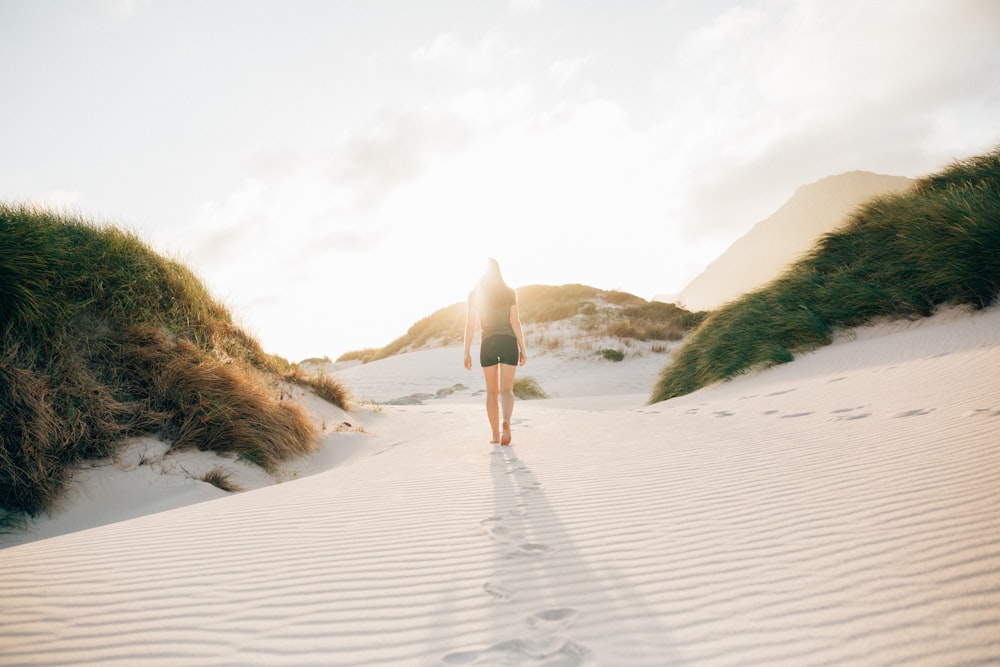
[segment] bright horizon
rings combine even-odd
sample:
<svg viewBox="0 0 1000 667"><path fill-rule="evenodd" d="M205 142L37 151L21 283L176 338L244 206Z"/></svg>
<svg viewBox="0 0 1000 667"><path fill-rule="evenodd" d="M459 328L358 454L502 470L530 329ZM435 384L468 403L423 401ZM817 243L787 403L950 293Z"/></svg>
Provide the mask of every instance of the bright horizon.
<svg viewBox="0 0 1000 667"><path fill-rule="evenodd" d="M854 169L916 178L1000 144L1000 45L1000 4L984 1L633 2L619 5L528 0L481 2L166 2L154 0L7 1L0 5L0 128L0 200L45 203L135 231L156 249L189 265L268 351L296 360L385 345L432 311L464 299L490 255L497 258L510 285L582 283L651 297L679 292L731 243L785 202L799 186Z"/></svg>

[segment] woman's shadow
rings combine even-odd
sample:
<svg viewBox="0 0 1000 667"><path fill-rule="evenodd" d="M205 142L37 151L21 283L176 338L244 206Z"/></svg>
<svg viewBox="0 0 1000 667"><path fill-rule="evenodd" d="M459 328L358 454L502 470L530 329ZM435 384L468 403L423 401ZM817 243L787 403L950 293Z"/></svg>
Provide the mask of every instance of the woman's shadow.
<svg viewBox="0 0 1000 667"><path fill-rule="evenodd" d="M496 603L497 627L511 634L486 647L450 652L442 658L446 665L481 664L556 664L567 667L584 664L592 652L587 646L587 627L600 627L601 636L608 634L607 622L616 623L612 631L639 641L650 636L651 625L656 625L652 614L642 614L642 597L609 567L592 567L576 546L546 497L543 486L513 447L495 446L490 456L490 469L494 492L494 512L480 522L493 543L494 561L493 575L483 586L483 591ZM512 612L515 619L519 608L524 622L514 630L509 630ZM664 640L664 633L655 629L658 644ZM586 618L599 609L600 617ZM601 655L602 662L611 656Z"/></svg>

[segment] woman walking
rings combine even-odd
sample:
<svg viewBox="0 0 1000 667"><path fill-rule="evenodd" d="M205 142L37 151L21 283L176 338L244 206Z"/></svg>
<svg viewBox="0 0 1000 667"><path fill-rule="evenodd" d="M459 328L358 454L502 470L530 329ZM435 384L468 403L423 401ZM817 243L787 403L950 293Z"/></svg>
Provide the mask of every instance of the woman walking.
<svg viewBox="0 0 1000 667"><path fill-rule="evenodd" d="M466 369L471 370L473 365L470 349L477 321L481 332L480 359L486 386L486 409L492 432L491 444L511 445L510 423L514 404L513 390L516 368L526 362L525 343L518 311L516 293L504 282L497 261L490 257L486 271L468 298L467 318L464 337L464 364Z"/></svg>

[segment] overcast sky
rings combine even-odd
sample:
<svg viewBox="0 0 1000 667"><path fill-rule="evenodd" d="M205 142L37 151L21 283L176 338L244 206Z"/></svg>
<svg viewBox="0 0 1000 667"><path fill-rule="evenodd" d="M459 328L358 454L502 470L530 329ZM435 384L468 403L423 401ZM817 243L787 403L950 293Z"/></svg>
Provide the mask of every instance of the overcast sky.
<svg viewBox="0 0 1000 667"><path fill-rule="evenodd" d="M133 230L157 249L188 264L268 351L296 360L387 344L423 316L464 298L491 255L499 260L510 285L582 283L651 297L678 292L728 245L788 199L799 185L854 169L916 177L1000 145L1000 3L995 0L452 0L0 0L0 200L45 202Z"/></svg>

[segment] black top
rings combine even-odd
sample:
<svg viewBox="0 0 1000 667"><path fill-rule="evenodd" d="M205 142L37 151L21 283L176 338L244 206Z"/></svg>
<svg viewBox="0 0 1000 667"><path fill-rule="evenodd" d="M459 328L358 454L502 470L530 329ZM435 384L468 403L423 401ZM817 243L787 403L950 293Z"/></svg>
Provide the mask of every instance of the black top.
<svg viewBox="0 0 1000 667"><path fill-rule="evenodd" d="M516 295L513 289L503 286L488 288L481 286L469 295L470 302L475 304L477 309L484 339L490 336L503 334L514 336L514 331L510 321L510 307L516 304Z"/></svg>

